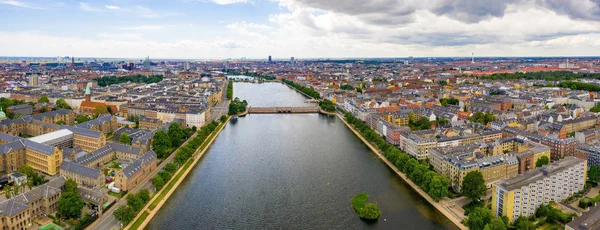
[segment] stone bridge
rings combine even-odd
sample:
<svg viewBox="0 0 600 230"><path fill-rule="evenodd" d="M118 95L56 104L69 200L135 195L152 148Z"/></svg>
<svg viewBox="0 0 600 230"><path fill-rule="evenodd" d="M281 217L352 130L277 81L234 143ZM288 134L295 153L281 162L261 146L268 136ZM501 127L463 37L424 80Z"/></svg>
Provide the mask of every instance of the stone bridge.
<svg viewBox="0 0 600 230"><path fill-rule="evenodd" d="M261 114L282 113L319 113L320 110L318 106L307 106L303 107L249 107L248 109L248 113L253 114Z"/></svg>

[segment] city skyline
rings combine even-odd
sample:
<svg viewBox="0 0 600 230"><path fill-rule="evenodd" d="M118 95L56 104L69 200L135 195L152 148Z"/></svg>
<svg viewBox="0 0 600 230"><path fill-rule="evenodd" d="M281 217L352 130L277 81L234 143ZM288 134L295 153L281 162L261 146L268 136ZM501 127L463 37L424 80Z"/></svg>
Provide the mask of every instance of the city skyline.
<svg viewBox="0 0 600 230"><path fill-rule="evenodd" d="M297 58L340 58L397 57L466 57L475 52L475 57L514 56L594 56L600 45L600 3L588 0L554 1L549 0L531 1L505 1L481 2L435 0L414 2L381 0L364 2L360 1L327 2L308 0L188 0L165 3L160 1L57 1L47 0L37 1L1 0L0 12L13 22L0 25L0 44L3 48L2 56L38 56L42 57L65 56L109 58L142 58L147 56L158 59L218 59L235 58L266 59L270 54L274 60Z"/></svg>

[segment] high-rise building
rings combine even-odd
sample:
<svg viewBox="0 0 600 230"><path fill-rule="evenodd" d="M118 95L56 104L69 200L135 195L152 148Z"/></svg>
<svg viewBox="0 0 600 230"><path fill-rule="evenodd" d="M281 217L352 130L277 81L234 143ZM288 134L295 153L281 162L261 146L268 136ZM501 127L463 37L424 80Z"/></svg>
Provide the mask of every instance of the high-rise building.
<svg viewBox="0 0 600 230"><path fill-rule="evenodd" d="M184 68L185 70L189 70L190 68L190 63L189 62L185 62L184 64Z"/></svg>
<svg viewBox="0 0 600 230"><path fill-rule="evenodd" d="M149 68L150 70L150 60L148 55L144 61L144 69L148 70Z"/></svg>
<svg viewBox="0 0 600 230"><path fill-rule="evenodd" d="M33 75L29 77L29 86L35 86L39 85L39 76L37 75Z"/></svg>
<svg viewBox="0 0 600 230"><path fill-rule="evenodd" d="M293 58L292 56L290 60L291 64L294 64L295 62L294 56Z"/></svg>
<svg viewBox="0 0 600 230"><path fill-rule="evenodd" d="M268 58L268 62L271 63L272 62L272 58L269 54Z"/></svg>
<svg viewBox="0 0 600 230"><path fill-rule="evenodd" d="M133 71L135 68L135 64L132 62L130 62L129 65L128 71L129 70Z"/></svg>
<svg viewBox="0 0 600 230"><path fill-rule="evenodd" d="M520 216L529 216L533 215L538 207L551 201L561 201L583 189L586 181L587 161L579 158L569 156L564 158L549 165L526 172L517 176L499 181L494 184L492 195L492 210L495 216L507 216L510 223Z"/></svg>

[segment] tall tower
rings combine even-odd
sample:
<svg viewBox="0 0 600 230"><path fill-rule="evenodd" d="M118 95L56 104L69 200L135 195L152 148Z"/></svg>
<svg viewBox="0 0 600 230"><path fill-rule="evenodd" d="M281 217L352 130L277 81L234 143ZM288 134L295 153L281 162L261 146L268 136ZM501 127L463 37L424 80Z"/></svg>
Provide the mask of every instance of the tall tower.
<svg viewBox="0 0 600 230"><path fill-rule="evenodd" d="M269 54L268 58L268 62L271 63L272 62L272 58Z"/></svg>
<svg viewBox="0 0 600 230"><path fill-rule="evenodd" d="M85 100L86 102L90 102L91 100L91 92L89 83L86 87L84 95L85 95Z"/></svg>
<svg viewBox="0 0 600 230"><path fill-rule="evenodd" d="M471 63L474 64L474 53L472 53L472 59Z"/></svg>
<svg viewBox="0 0 600 230"><path fill-rule="evenodd" d="M72 69L75 69L75 64L74 57L72 57L72 61L71 66Z"/></svg>

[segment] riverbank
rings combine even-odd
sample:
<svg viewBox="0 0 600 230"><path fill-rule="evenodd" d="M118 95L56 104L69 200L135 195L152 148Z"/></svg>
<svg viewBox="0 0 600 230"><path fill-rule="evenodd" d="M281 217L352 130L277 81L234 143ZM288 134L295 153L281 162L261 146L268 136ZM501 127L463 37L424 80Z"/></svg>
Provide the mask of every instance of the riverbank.
<svg viewBox="0 0 600 230"><path fill-rule="evenodd" d="M214 141L227 124L231 116L226 121L219 125L219 128L212 133L210 138L206 142L202 144L194 155L193 161L187 163L183 166L175 174L179 178L173 178L177 180L172 187L166 186L161 191L157 191L150 201L146 205L138 214L134 220L127 226L123 229L145 229L146 227L158 212L165 203L175 191L181 183L187 176L202 157L209 147ZM170 189L164 196L160 196L164 189ZM155 205L154 203L158 201Z"/></svg>
<svg viewBox="0 0 600 230"><path fill-rule="evenodd" d="M280 82L285 85L289 88L290 88L295 91L311 99L317 99L313 97L312 97L307 94L303 92L298 89L297 89L286 83L282 81Z"/></svg>
<svg viewBox="0 0 600 230"><path fill-rule="evenodd" d="M335 112L328 112L322 109L319 109L319 113L331 116L335 116L338 114Z"/></svg>
<svg viewBox="0 0 600 230"><path fill-rule="evenodd" d="M427 201L441 213L459 228L465 230L469 229L464 225L462 224L460 219L456 218L454 215L444 208L442 204L436 202L426 193L421 189L404 174L397 169L394 164L393 164L383 156L383 154L367 140L339 114L336 114L337 117L344 122L345 125L357 136L388 166L391 169L408 185L416 192Z"/></svg>

